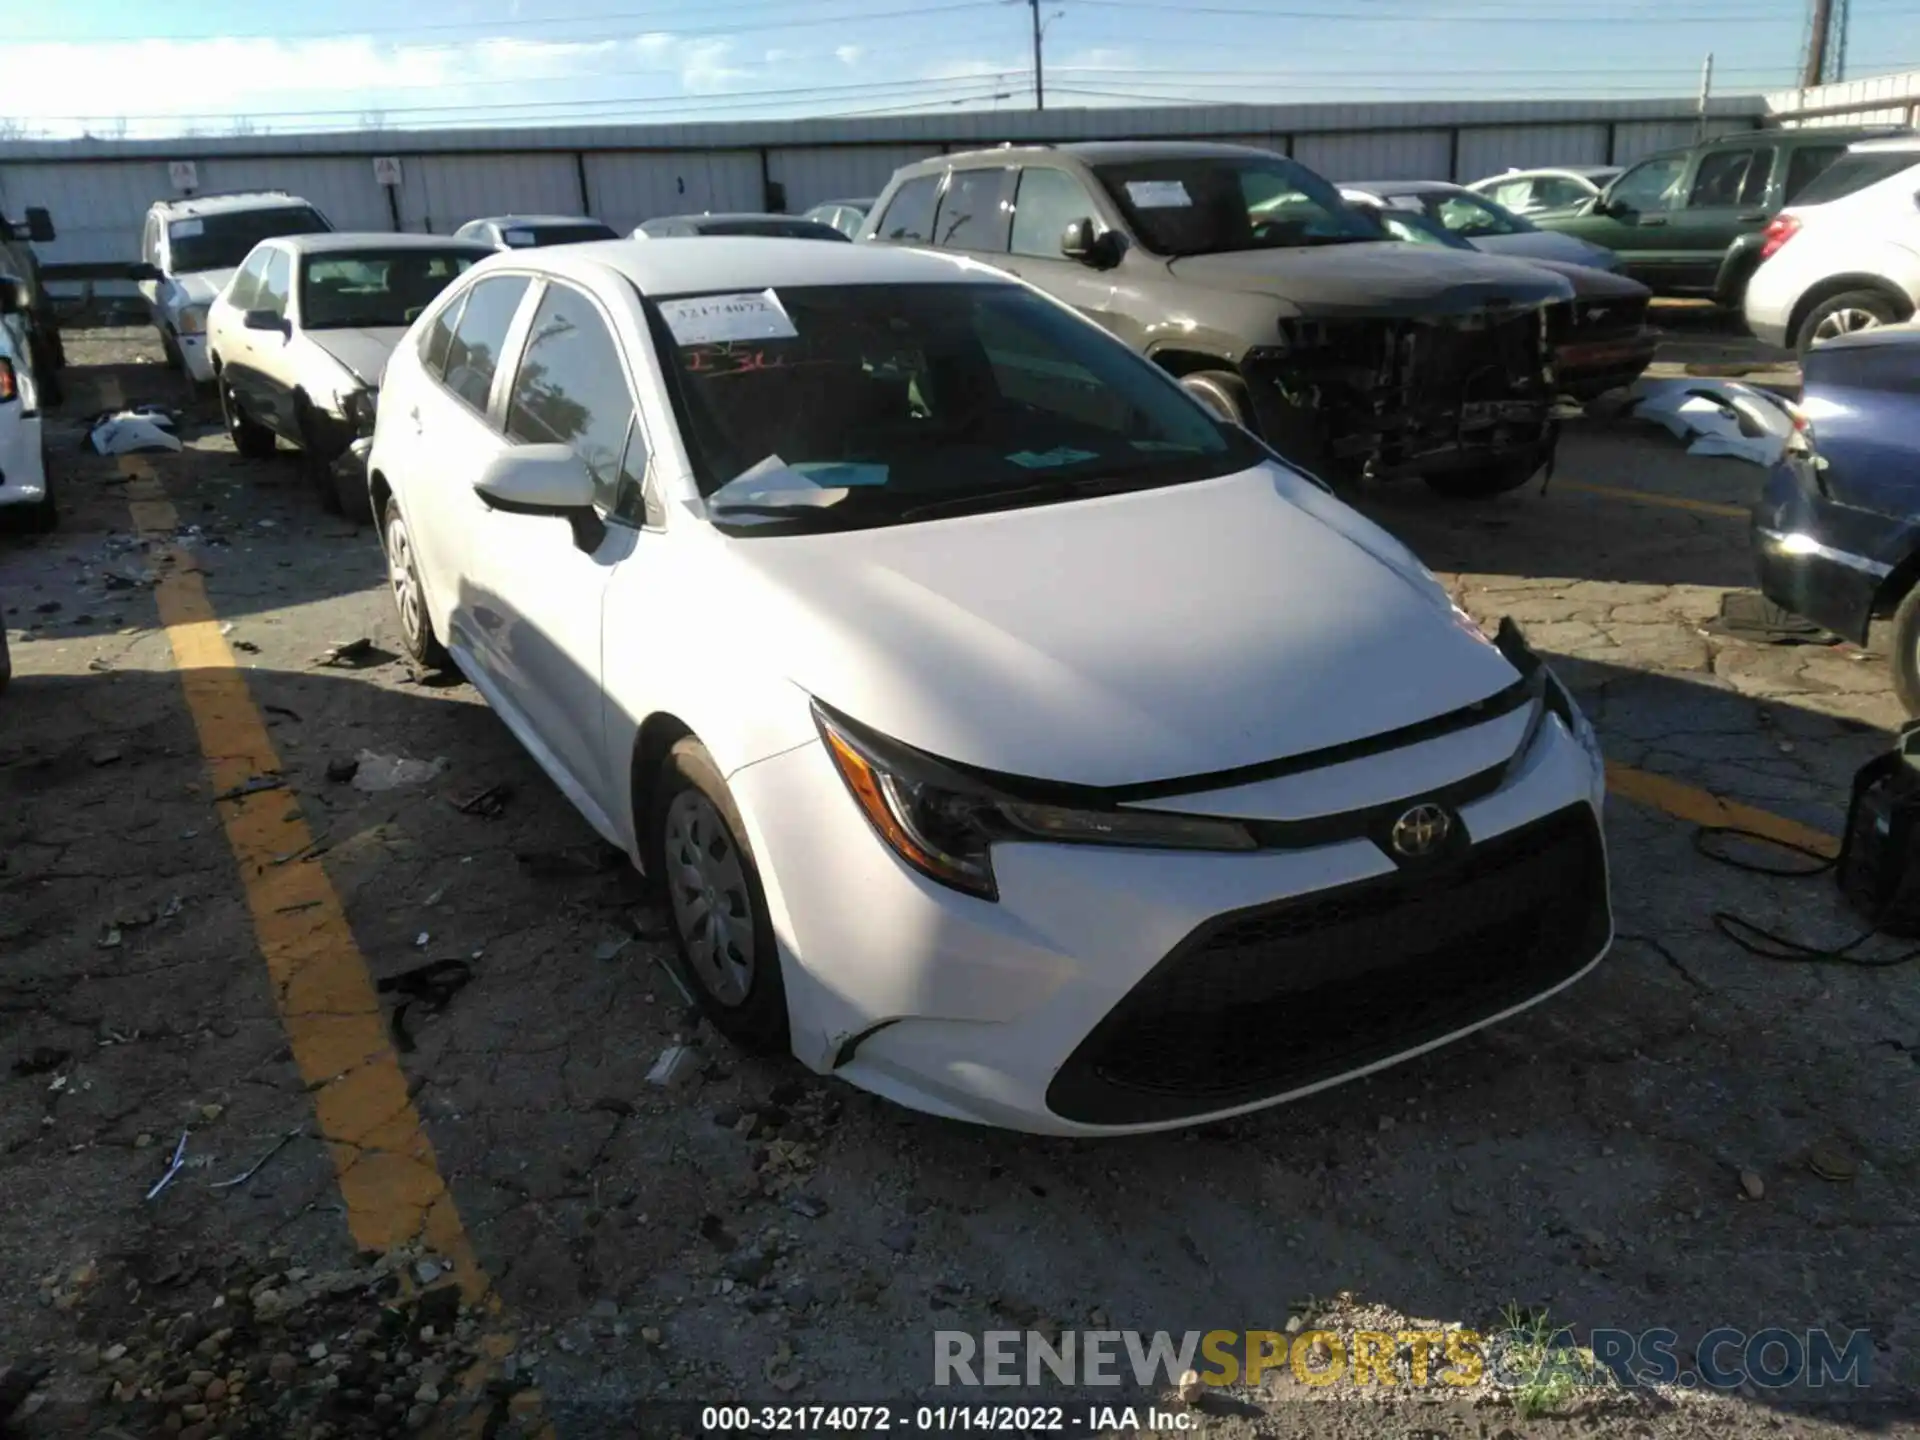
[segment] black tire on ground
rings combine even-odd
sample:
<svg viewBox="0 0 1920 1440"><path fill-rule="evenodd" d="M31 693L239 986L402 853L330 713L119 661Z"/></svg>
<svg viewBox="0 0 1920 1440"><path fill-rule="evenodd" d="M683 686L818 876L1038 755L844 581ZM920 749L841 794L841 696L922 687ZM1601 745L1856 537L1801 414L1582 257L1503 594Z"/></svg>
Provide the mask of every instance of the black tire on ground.
<svg viewBox="0 0 1920 1440"><path fill-rule="evenodd" d="M331 514L343 513L341 493L334 483L332 469L334 457L317 444L313 438L314 430L309 413L303 405L296 414L300 438L299 463L303 477L324 512Z"/></svg>
<svg viewBox="0 0 1920 1440"><path fill-rule="evenodd" d="M666 890L683 971L693 984L705 1014L719 1030L746 1051L767 1054L790 1050L789 1020L778 951L763 890L739 813L715 763L698 741L689 735L677 742L662 765L646 822L650 839L649 868L657 871ZM733 991L715 979L718 974L732 976Z"/></svg>
<svg viewBox="0 0 1920 1440"><path fill-rule="evenodd" d="M225 427L238 453L247 459L269 459L276 451L276 439L273 432L258 424L247 417L229 382L220 376L216 381Z"/></svg>
<svg viewBox="0 0 1920 1440"><path fill-rule="evenodd" d="M1527 483L1546 464L1546 456L1536 451L1522 456L1506 458L1473 468L1435 472L1423 477L1428 486L1437 493L1452 498L1464 499L1488 497L1514 490Z"/></svg>
<svg viewBox="0 0 1920 1440"><path fill-rule="evenodd" d="M1905 595L1894 613L1890 646L1890 663L1894 687L1905 712L1911 717L1920 717L1920 587L1915 587Z"/></svg>
<svg viewBox="0 0 1920 1440"><path fill-rule="evenodd" d="M1895 323L1907 318L1907 310L1897 304L1893 298L1879 291L1863 289L1845 292L1828 298L1808 313L1802 321L1794 338L1795 349L1803 357L1818 339L1831 338L1835 334ZM1821 335L1822 327L1826 327L1829 333Z"/></svg>
<svg viewBox="0 0 1920 1440"><path fill-rule="evenodd" d="M446 674L455 668L451 656L434 631L421 584L417 561L408 528L395 500L387 500L381 520L381 535L388 566L390 587L395 601L403 645L408 656L429 674Z"/></svg>
<svg viewBox="0 0 1920 1440"><path fill-rule="evenodd" d="M1225 371L1199 371L1180 378L1181 385L1221 418L1249 429L1253 428L1251 402L1246 384L1238 375Z"/></svg>
<svg viewBox="0 0 1920 1440"><path fill-rule="evenodd" d="M171 332L163 326L159 327L164 359L168 368L185 373L184 359Z"/></svg>
<svg viewBox="0 0 1920 1440"><path fill-rule="evenodd" d="M330 478L341 514L357 524L369 524L375 521L371 495L364 471L355 465L332 470Z"/></svg>
<svg viewBox="0 0 1920 1440"><path fill-rule="evenodd" d="M58 371L62 363L57 338L50 341L40 332L36 331L30 342L30 354L39 391L39 400L43 407L57 407L64 403L65 395Z"/></svg>

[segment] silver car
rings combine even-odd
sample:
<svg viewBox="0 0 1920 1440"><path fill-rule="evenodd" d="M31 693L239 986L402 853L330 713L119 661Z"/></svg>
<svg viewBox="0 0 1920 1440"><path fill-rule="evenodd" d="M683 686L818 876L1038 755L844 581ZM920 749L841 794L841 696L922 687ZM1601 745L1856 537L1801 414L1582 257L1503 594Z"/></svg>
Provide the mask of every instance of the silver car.
<svg viewBox="0 0 1920 1440"><path fill-rule="evenodd" d="M257 245L212 303L207 318L208 351L227 429L241 455L264 459L282 438L300 449L305 473L325 509L361 520L371 519L363 463L373 435L378 389L387 358L407 329L450 281L494 251L478 242L409 234L335 232L270 239Z"/></svg>

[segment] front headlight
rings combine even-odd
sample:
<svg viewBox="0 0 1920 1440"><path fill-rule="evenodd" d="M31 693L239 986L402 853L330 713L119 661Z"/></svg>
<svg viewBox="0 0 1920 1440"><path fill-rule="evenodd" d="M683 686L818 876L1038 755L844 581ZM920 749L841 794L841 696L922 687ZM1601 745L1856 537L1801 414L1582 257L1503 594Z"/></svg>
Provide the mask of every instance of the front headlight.
<svg viewBox="0 0 1920 1440"><path fill-rule="evenodd" d="M880 837L907 863L937 882L986 899L998 899L990 852L995 842L1023 840L1149 848L1245 851L1257 848L1253 836L1239 823L1207 817L1054 804L1005 795L979 779L860 728L814 704L815 719L828 752L854 800Z"/></svg>
<svg viewBox="0 0 1920 1440"><path fill-rule="evenodd" d="M354 426L356 435L369 435L373 433L377 416L377 405L378 391L374 388L357 388L340 392L336 397L340 413Z"/></svg>
<svg viewBox="0 0 1920 1440"><path fill-rule="evenodd" d="M178 312L177 321L179 333L183 335L199 335L205 333L208 305L201 304L184 307Z"/></svg>

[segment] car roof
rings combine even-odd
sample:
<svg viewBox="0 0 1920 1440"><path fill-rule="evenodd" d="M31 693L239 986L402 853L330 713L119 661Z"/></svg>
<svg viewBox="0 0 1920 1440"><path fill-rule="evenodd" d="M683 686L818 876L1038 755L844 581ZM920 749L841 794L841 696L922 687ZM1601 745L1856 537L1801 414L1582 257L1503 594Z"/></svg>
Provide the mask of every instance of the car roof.
<svg viewBox="0 0 1920 1440"><path fill-rule="evenodd" d="M1594 164L1590 165L1577 165L1519 168L1484 177L1472 183L1477 184L1545 176L1572 176L1587 179L1621 173L1624 167L1616 164Z"/></svg>
<svg viewBox="0 0 1920 1440"><path fill-rule="evenodd" d="M1464 186L1444 181L1413 180L1409 181L1339 181L1339 188L1356 190L1386 195L1402 194L1450 193L1465 190Z"/></svg>
<svg viewBox="0 0 1920 1440"><path fill-rule="evenodd" d="M1920 150L1920 131L1857 141L1849 146L1849 151L1855 153L1895 153L1911 150Z"/></svg>
<svg viewBox="0 0 1920 1440"><path fill-rule="evenodd" d="M874 204L877 197L873 196L866 197L829 199L816 202L810 209L815 209L831 206L870 207Z"/></svg>
<svg viewBox="0 0 1920 1440"><path fill-rule="evenodd" d="M482 224L524 226L602 224L606 223L589 216L573 216L549 214L533 215L509 214L478 217L463 224L467 225Z"/></svg>
<svg viewBox="0 0 1920 1440"><path fill-rule="evenodd" d="M960 152L944 158L955 160L1008 155L1064 155L1089 164L1120 164L1162 159L1256 156L1281 159L1276 151L1255 146L1206 141L1084 141L1055 145L1006 146L995 149Z"/></svg>
<svg viewBox="0 0 1920 1440"><path fill-rule="evenodd" d="M289 208L312 208L307 199L282 191L246 191L159 201L155 202L152 208L173 217L201 216L242 211Z"/></svg>
<svg viewBox="0 0 1920 1440"><path fill-rule="evenodd" d="M397 232L352 232L331 231L271 238L269 242L300 254L333 253L341 252L415 250L464 253L485 256L495 253L492 247L479 242L444 236Z"/></svg>
<svg viewBox="0 0 1920 1440"><path fill-rule="evenodd" d="M959 281L1014 284L1005 273L962 256L938 255L901 246L827 245L811 239L754 236L705 238L699 244L663 244L631 239L596 241L550 249L498 252L471 273L529 269L585 280L610 273L630 281L644 293L660 295L761 290L780 286L949 283Z"/></svg>
<svg viewBox="0 0 1920 1440"><path fill-rule="evenodd" d="M696 224L719 222L765 221L819 223L806 221L804 216L783 214L774 212L705 212L653 217L642 224L647 225L669 221Z"/></svg>
<svg viewBox="0 0 1920 1440"><path fill-rule="evenodd" d="M1841 127L1810 126L1797 129L1746 130L1715 137L1681 149L1710 148L1733 145L1752 144L1757 138L1772 142L1784 140L1811 143L1842 141L1847 142L1878 137L1902 137L1916 134L1911 127L1892 125Z"/></svg>

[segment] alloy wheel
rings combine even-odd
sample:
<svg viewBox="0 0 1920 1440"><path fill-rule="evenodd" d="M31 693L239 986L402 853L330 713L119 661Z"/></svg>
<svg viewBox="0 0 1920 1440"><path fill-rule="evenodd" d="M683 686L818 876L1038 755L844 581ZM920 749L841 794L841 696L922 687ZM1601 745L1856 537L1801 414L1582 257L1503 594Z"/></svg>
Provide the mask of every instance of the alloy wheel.
<svg viewBox="0 0 1920 1440"><path fill-rule="evenodd" d="M736 842L714 804L696 789L686 789L673 796L665 817L665 874L676 925L690 965L713 998L725 1006L738 1006L745 1001L754 977L754 927L746 874Z"/></svg>
<svg viewBox="0 0 1920 1440"><path fill-rule="evenodd" d="M399 618L410 648L417 651L424 631L423 603L405 522L396 513L389 521L386 532L386 546L390 582Z"/></svg>
<svg viewBox="0 0 1920 1440"><path fill-rule="evenodd" d="M1823 318L1815 328L1814 339L1818 341L1877 327L1883 323L1880 317L1865 309L1854 307L1849 307L1836 310Z"/></svg>

